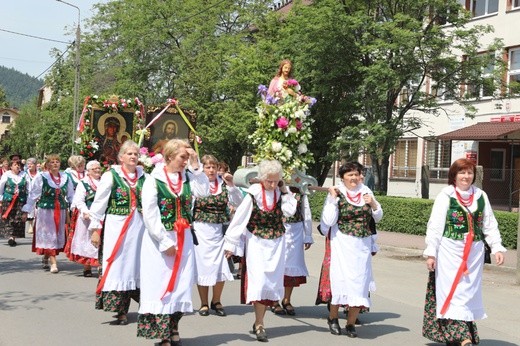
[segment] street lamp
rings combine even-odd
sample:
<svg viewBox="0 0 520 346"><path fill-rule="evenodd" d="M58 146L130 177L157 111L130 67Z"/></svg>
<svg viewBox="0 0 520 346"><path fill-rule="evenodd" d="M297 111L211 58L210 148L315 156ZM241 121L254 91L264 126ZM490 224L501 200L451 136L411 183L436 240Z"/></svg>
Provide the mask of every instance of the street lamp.
<svg viewBox="0 0 520 346"><path fill-rule="evenodd" d="M71 154L75 154L74 141L75 139L76 125L78 121L79 97L80 77L80 8L72 4L62 0L55 0L67 5L75 8L78 12L78 19L76 31L75 48L76 52L75 61L75 70L74 93L74 105L72 127L72 145Z"/></svg>

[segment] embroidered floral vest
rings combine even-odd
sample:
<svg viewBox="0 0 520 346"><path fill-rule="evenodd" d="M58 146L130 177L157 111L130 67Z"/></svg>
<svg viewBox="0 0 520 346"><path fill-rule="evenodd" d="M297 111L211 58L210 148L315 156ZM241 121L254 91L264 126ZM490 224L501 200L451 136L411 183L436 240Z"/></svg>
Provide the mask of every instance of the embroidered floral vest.
<svg viewBox="0 0 520 346"><path fill-rule="evenodd" d="M193 220L201 222L222 224L227 222L230 220L228 206L228 192L225 184L222 184L222 192L217 195L212 195L205 197L200 197L195 200Z"/></svg>
<svg viewBox="0 0 520 346"><path fill-rule="evenodd" d="M372 215L371 208L367 203L361 206L356 206L349 203L348 202L343 194L339 194L338 209L339 214L338 217L338 228L344 234L362 238L371 236L371 233L369 225Z"/></svg>
<svg viewBox="0 0 520 346"><path fill-rule="evenodd" d="M467 210L459 204L456 198L450 197L450 204L447 213L445 227L443 234L444 237L456 240L464 240L464 234L469 231L467 215ZM477 201L477 210L473 212L474 230L474 241L479 241L483 239L483 212L485 204L483 194Z"/></svg>
<svg viewBox="0 0 520 346"><path fill-rule="evenodd" d="M253 205L253 210L247 226L248 230L256 236L265 239L275 239L281 237L285 232L285 228L283 224L283 213L281 207L281 197L278 201L273 211L264 211L259 208L254 197L251 194Z"/></svg>
<svg viewBox="0 0 520 346"><path fill-rule="evenodd" d="M65 171L65 173L68 177L72 182L75 190L77 187L78 183L73 177L71 173L67 171L66 173Z"/></svg>
<svg viewBox="0 0 520 346"><path fill-rule="evenodd" d="M295 198L297 201L297 207L296 211L294 215L290 217L283 217L284 223L298 223L303 221L302 207L303 199L303 195L299 193L297 193L296 195L295 193Z"/></svg>
<svg viewBox="0 0 520 346"><path fill-rule="evenodd" d="M113 184L106 213L114 215L126 215L130 214L131 210L130 202L130 195L131 189L114 169L110 169L113 177ZM136 188L137 208L138 211L141 211L142 207L141 200L141 195L142 187L146 178L144 174L138 179Z"/></svg>
<svg viewBox="0 0 520 346"><path fill-rule="evenodd" d="M60 209L67 209L68 205L66 200L68 183L69 176L65 173L66 180L64 184L58 189L54 188L50 186L46 177L42 174L42 181L43 183L41 196L37 204L38 207L44 209L54 209L54 204L57 195L60 205ZM58 192L58 195L55 193Z"/></svg>
<svg viewBox="0 0 520 346"><path fill-rule="evenodd" d="M18 189L18 199L17 197L18 203L26 204L25 203L27 199L26 178L25 175L17 185L14 181L10 176L7 180L4 190L3 197L3 201L7 202L11 202L15 193Z"/></svg>
<svg viewBox="0 0 520 346"><path fill-rule="evenodd" d="M190 224L192 220L190 211L191 209L192 198L191 189L188 176L186 174L186 180L183 184L183 187L180 195L176 195L171 192L166 183L157 179L156 178L158 207L159 207L161 217L161 221L167 231L172 231L174 224L177 219L177 199L180 198L181 210L181 214L183 218L187 219Z"/></svg>
<svg viewBox="0 0 520 346"><path fill-rule="evenodd" d="M87 183L83 181L81 181L86 191L85 202L87 208L90 208L94 200L95 195L96 191Z"/></svg>

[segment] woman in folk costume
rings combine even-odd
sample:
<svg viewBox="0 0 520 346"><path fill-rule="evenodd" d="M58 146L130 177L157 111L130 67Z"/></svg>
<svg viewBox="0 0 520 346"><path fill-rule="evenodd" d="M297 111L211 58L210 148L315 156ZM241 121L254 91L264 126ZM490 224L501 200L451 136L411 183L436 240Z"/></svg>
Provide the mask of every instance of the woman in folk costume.
<svg viewBox="0 0 520 346"><path fill-rule="evenodd" d="M127 314L129 310L131 297L138 300L140 280L140 262L139 258L144 228L141 211L141 191L145 178L145 174L141 166L138 166L139 147L135 142L128 140L121 146L118 156L120 165L112 165L111 169L103 174L97 188L94 200L90 208L90 224L88 229L92 231L91 240L94 246L99 247L99 261L102 266L102 273L96 291L96 309L113 312L117 312L117 319L109 323L113 325L128 325Z"/></svg>
<svg viewBox="0 0 520 346"><path fill-rule="evenodd" d="M347 319L346 335L350 337L357 337L355 322L361 309L370 307L369 292L376 289L372 277L371 257L378 251L370 228L370 221L372 216L377 223L382 218L383 212L380 205L375 199L371 190L360 181L361 170L358 162L349 162L340 167L339 174L342 181L341 185L330 188L324 206L321 219L320 227L323 234L330 237L330 277L331 301L328 322L330 332L335 335L342 335L338 319L339 306L344 305L348 307L349 311Z"/></svg>
<svg viewBox="0 0 520 346"><path fill-rule="evenodd" d="M48 269L50 264L50 269L51 273L58 273L56 257L64 248L65 244L65 225L67 221L69 205L72 201L74 194L74 187L72 182L68 175L60 171L60 158L57 154L47 155L46 162L47 171L37 175L32 184L27 203L23 208L24 213L30 213L37 207L35 215L35 225L33 251L39 255L43 255L42 263L44 269Z"/></svg>
<svg viewBox="0 0 520 346"><path fill-rule="evenodd" d="M448 173L448 186L443 189L436 198L427 228L426 241L427 246L423 254L427 257L426 263L430 274L427 292L423 328L423 336L437 342L444 342L448 345L459 345L466 346L480 343L475 321L486 318L482 298L482 276L484 261L484 240L488 243L498 266L503 263L505 249L502 245L498 225L486 193L474 185L476 173L476 166L472 161L465 159L458 159L451 166Z"/></svg>
<svg viewBox="0 0 520 346"><path fill-rule="evenodd" d="M211 155L204 155L201 160L204 173L208 176L210 187L210 195L206 197L196 198L194 208L193 226L196 232L199 245L195 249L195 255L197 271L197 287L201 301L200 316L208 316L210 307L214 310L217 316L227 316L221 302L221 296L225 281L233 281L233 276L230 270L227 259L224 255L224 239L223 224L228 223L230 218L228 204L234 207L238 206L242 200L242 193L233 183L233 176L229 173L225 173L221 176L217 174L219 161ZM213 287L212 303L208 306L209 287Z"/></svg>
<svg viewBox="0 0 520 346"><path fill-rule="evenodd" d="M74 190L80 182L85 176L85 168L86 162L84 157L80 155L71 155L67 161L69 166L65 171L66 174L69 175L72 180L74 185Z"/></svg>
<svg viewBox="0 0 520 346"><path fill-rule="evenodd" d="M284 286L284 297L282 300L282 306L276 304L272 309L275 314L282 314L295 315L295 310L291 303L291 298L294 287L298 287L302 284L306 283L306 278L309 274L305 262L304 251L309 249L314 241L312 237L312 217L307 195L301 192L299 189L291 187L290 189L295 195L297 202L297 210L293 217L284 218L284 225L286 229L285 235L286 239L285 265Z"/></svg>
<svg viewBox="0 0 520 346"><path fill-rule="evenodd" d="M267 306L271 306L277 302L283 297L284 289L283 285L285 265L285 228L283 224L283 217L293 216L296 211L296 200L283 183L283 172L281 164L275 160L265 160L259 163L258 173L259 183L251 185L246 196L237 209L226 233L224 246L227 258L242 251L239 248L244 246L241 240L245 237L245 266L242 280L241 303L252 303L255 311L255 321L253 325L253 331L258 341L264 342L268 340L264 325L264 318Z"/></svg>
<svg viewBox="0 0 520 346"><path fill-rule="evenodd" d="M174 139L166 143L162 151L165 161L165 165L156 166L144 184L142 196L144 221L146 226L140 258L141 262L141 296L138 321L138 337L161 339L161 346L181 345L178 329L179 322L184 313L192 311L191 289L195 281L195 262L193 246L196 240L190 227L192 199L209 195L209 180L200 167L197 153L184 140Z"/></svg>
<svg viewBox="0 0 520 346"><path fill-rule="evenodd" d="M21 169L19 161L11 161L9 165L10 170L3 174L0 179L0 217L4 223L4 227L2 231L3 235L9 237L8 242L9 246L13 247L17 245L16 241L16 237L25 237L25 225L26 215L23 215L22 208L26 202L28 193L28 183L26 174Z"/></svg>
<svg viewBox="0 0 520 346"><path fill-rule="evenodd" d="M26 161L26 176L28 183L28 193L30 190L33 182L39 171L37 168L37 160L34 158L28 158ZM27 231L30 235L31 234L33 233L34 223L34 211L27 215Z"/></svg>
<svg viewBox="0 0 520 346"><path fill-rule="evenodd" d="M98 249L91 243L90 234L88 227L90 223L90 213L89 209L94 200L95 194L100 181L101 173L101 166L99 162L95 160L90 162L86 165L87 171L86 177L83 178L77 186L73 200L72 205L75 210L73 218L75 221L72 229L69 233L69 238L65 250L69 259L74 262L81 263L84 267L83 273L84 277L92 277L92 266L99 266L98 257Z"/></svg>

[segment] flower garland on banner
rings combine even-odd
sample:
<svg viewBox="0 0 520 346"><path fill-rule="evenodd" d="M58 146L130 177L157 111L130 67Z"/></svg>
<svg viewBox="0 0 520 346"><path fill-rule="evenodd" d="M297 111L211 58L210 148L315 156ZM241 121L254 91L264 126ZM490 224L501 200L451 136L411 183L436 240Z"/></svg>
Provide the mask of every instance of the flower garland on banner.
<svg viewBox="0 0 520 346"><path fill-rule="evenodd" d="M99 138L94 136L95 132L89 119L85 119L87 115L92 113L93 106L109 113L119 113L134 108L134 118L133 139L135 142L138 137L150 138L150 131L145 127L146 119L144 106L140 100L136 97L132 99L128 98L119 98L117 97L105 98L94 95L85 98L81 115L77 126L77 130L79 134L75 141L77 151L81 155L88 161L94 159L99 150ZM101 162L105 169L109 168L107 163Z"/></svg>
<svg viewBox="0 0 520 346"><path fill-rule="evenodd" d="M265 159L276 159L281 163L284 169L284 179L289 180L292 174L297 170L304 172L314 160L307 147L312 137L310 125L315 121L310 118L310 108L316 103L316 99L299 93L300 87L296 80L288 80L287 86L295 91L297 97L289 96L283 98L279 92L274 95L268 94L268 88L264 85L259 85L258 90L261 99L256 108L258 114L256 131L250 137L253 145L256 149L256 153L253 157L254 161L258 163Z"/></svg>
<svg viewBox="0 0 520 346"><path fill-rule="evenodd" d="M173 106L175 107L182 118L186 124L195 136L194 146L197 153L199 156L199 150L198 145L202 143L201 137L197 133L188 119L182 110L179 106L179 102L173 98L167 99L167 104L162 111L157 114L146 126L146 130L162 116L166 111L168 109ZM144 138L140 138L138 142L140 146Z"/></svg>

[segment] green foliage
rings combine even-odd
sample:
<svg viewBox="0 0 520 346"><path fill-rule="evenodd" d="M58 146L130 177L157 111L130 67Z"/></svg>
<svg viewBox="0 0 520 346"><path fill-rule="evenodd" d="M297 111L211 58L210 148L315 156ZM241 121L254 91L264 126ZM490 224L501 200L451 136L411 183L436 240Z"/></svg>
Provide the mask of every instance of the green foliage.
<svg viewBox="0 0 520 346"><path fill-rule="evenodd" d="M380 203L384 212L384 216L377 226L378 230L400 233L419 235L425 235L428 221L434 201L421 199L383 196L377 196L377 199ZM502 238L502 242L505 247L515 249L517 248L517 233L519 214L514 212L494 211L497 220ZM314 221L319 221L323 207L323 204L326 196L326 192L317 192L309 195L309 202Z"/></svg>
<svg viewBox="0 0 520 346"><path fill-rule="evenodd" d="M0 107L8 107L9 105L8 101L7 103L6 95L4 90L0 85Z"/></svg>
<svg viewBox="0 0 520 346"><path fill-rule="evenodd" d="M43 82L40 80L30 76L28 74L24 74L12 68L7 68L3 66L0 66L0 107L4 107L7 106L19 108L26 103L33 101L38 95L39 89L43 86ZM5 99L2 98L2 88L5 92Z"/></svg>

